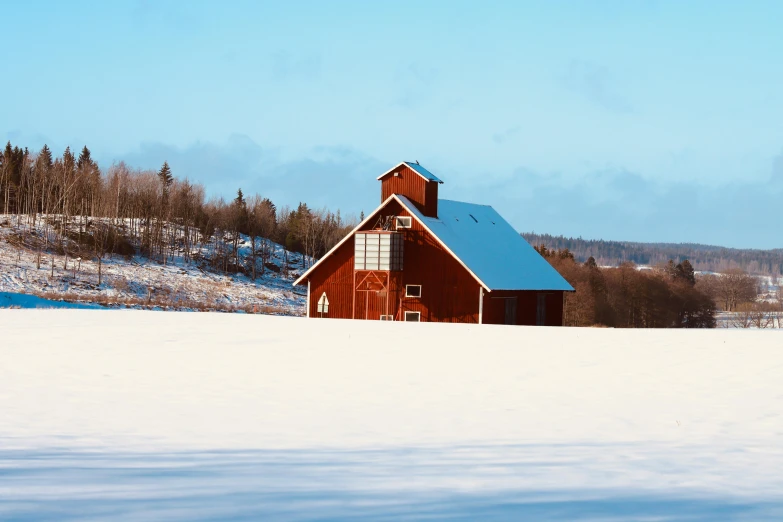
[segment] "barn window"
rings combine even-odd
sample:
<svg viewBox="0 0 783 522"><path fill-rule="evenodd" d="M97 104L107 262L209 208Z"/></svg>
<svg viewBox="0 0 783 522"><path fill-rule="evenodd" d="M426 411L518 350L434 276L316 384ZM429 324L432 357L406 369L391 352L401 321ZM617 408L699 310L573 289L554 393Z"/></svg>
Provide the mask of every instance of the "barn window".
<svg viewBox="0 0 783 522"><path fill-rule="evenodd" d="M412 218L409 216L397 216L395 221L396 223L396 229L403 229L412 227Z"/></svg>
<svg viewBox="0 0 783 522"><path fill-rule="evenodd" d="M404 241L402 235L394 232L390 233L367 232L355 234L355 253L354 258L355 270L389 270L398 271L403 269L403 247Z"/></svg>
<svg viewBox="0 0 783 522"><path fill-rule="evenodd" d="M421 285L406 285L406 290L405 297L421 298Z"/></svg>
<svg viewBox="0 0 783 522"><path fill-rule="evenodd" d="M416 312L406 311L405 314L405 321L412 322L420 322L420 312Z"/></svg>
<svg viewBox="0 0 783 522"><path fill-rule="evenodd" d="M381 321L393 321L393 316L391 315L381 315L380 318Z"/></svg>

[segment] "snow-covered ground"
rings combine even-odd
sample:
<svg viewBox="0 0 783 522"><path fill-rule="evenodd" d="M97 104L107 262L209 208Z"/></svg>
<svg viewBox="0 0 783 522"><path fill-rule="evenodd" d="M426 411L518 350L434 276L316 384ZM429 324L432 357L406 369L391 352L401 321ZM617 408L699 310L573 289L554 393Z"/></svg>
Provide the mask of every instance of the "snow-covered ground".
<svg viewBox="0 0 783 522"><path fill-rule="evenodd" d="M102 281L98 286L98 264L96 259L86 257L78 261L61 255L46 253L42 256L39 268L37 250L19 247L19 241L10 242L20 229L16 216L0 216L0 293L36 295L54 300L109 303L115 306L154 306L163 302L162 309L189 309L238 310L291 315L303 315L305 298L301 289L294 289L291 284L301 272L302 255L288 252L289 264L295 267L284 274L282 269L286 252L282 246L271 242L270 264L278 267L280 271L267 270L254 281L250 277L240 274L226 275L208 268L205 263L187 261L178 255L164 264L138 256L128 259L117 255L104 259L102 265ZM250 259L250 238L242 235L239 250L239 259ZM22 296L14 306L32 302ZM41 226L31 231L35 234L41 234ZM54 259L54 278L50 267ZM5 306L0 299L0 307Z"/></svg>
<svg viewBox="0 0 783 522"><path fill-rule="evenodd" d="M413 519L508 520L783 520L783 339L779 331L578 329L340 321L254 315L100 310L0 310L0 520L390 520Z"/></svg>

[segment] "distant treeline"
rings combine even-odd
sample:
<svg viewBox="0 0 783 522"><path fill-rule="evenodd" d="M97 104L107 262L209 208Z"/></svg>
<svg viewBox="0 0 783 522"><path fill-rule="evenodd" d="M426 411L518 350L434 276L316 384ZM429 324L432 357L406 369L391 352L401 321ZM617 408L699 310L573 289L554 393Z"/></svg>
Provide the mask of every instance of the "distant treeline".
<svg viewBox="0 0 783 522"><path fill-rule="evenodd" d="M754 275L769 275L778 276L783 274L783 248L771 250L737 249L706 245L684 243L680 244L627 242L619 241L590 240L545 234L523 233L522 236L532 245L543 245L552 250L569 250L578 262L586 262L591 256L600 266L618 266L625 262L632 262L638 265L663 265L671 259L678 263L688 259L696 271L725 272L732 269L740 269Z"/></svg>
<svg viewBox="0 0 783 522"><path fill-rule="evenodd" d="M355 220L344 220L338 212L312 209L302 202L296 209L276 206L270 199L257 195L247 197L239 188L234 199L227 201L221 198L206 199L204 187L187 179L186 174L174 172L165 162L158 171L137 169L120 162L104 168L97 164L85 145L77 155L68 148L58 157L45 145L36 152L9 143L0 152L0 213L18 216L14 223L26 225L26 231L37 230L36 225L44 224L44 237L23 237L25 241L35 244L40 252L50 250L73 256L88 253L99 260L105 255L135 253L164 262L178 255L189 261L193 253L206 245L213 254L207 261L225 272L245 271L256 277L256 254L261 262L257 267L263 272L269 251L266 239L285 245L288 250L304 253L303 262L320 257L342 238L355 225ZM252 245L252 267L239 266L240 233L249 235ZM68 252L75 244L79 252Z"/></svg>

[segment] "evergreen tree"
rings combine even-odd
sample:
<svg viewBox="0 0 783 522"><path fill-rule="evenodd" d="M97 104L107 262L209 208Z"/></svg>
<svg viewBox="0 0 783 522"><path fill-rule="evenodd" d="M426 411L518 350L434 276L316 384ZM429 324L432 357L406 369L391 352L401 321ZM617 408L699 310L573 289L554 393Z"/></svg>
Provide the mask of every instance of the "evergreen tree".
<svg viewBox="0 0 783 522"><path fill-rule="evenodd" d="M93 162L91 158L91 154L89 150L85 144L82 150L76 163L77 168L79 171L83 171L92 166Z"/></svg>
<svg viewBox="0 0 783 522"><path fill-rule="evenodd" d="M168 204L169 190L174 180L171 170L167 162L165 160L158 174L158 176L161 182L163 190L163 200L164 206Z"/></svg>
<svg viewBox="0 0 783 522"><path fill-rule="evenodd" d="M693 267L687 258L686 260L676 266L677 277L687 282L692 286L694 286L696 282L695 277L695 272Z"/></svg>
<svg viewBox="0 0 783 522"><path fill-rule="evenodd" d="M170 187L174 179L169 166L167 162L164 161L164 163L158 173L159 178L166 190Z"/></svg>
<svg viewBox="0 0 783 522"><path fill-rule="evenodd" d="M62 159L64 171L67 175L72 173L75 166L75 158L69 147L66 147L65 151L64 151Z"/></svg>
<svg viewBox="0 0 783 522"><path fill-rule="evenodd" d="M37 165L40 165L44 172L48 172L52 168L53 164L53 159L51 151L46 144L42 148L38 156Z"/></svg>
<svg viewBox="0 0 783 522"><path fill-rule="evenodd" d="M246 202L244 198L244 195L240 187L237 193L237 197L234 199L233 223L234 232L248 233L248 229L249 215Z"/></svg>
<svg viewBox="0 0 783 522"><path fill-rule="evenodd" d="M13 155L13 149L10 141L8 141L3 154L0 160L0 166L7 166L11 163Z"/></svg>

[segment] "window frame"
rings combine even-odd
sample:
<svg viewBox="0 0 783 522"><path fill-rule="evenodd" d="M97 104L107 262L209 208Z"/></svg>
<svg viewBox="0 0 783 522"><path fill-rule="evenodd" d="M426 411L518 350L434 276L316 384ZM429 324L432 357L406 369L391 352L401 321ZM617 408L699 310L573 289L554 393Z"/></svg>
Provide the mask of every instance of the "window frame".
<svg viewBox="0 0 783 522"><path fill-rule="evenodd" d="M404 321L407 322L421 322L421 312L417 311L405 311L404 314ZM415 320L408 319L409 315L417 317L416 318Z"/></svg>
<svg viewBox="0 0 783 522"><path fill-rule="evenodd" d="M396 230L403 229L408 229L412 228L412 217L410 216L395 216L395 228ZM407 220L407 225L400 225L399 220Z"/></svg>
<svg viewBox="0 0 783 522"><path fill-rule="evenodd" d="M408 298L413 298L420 299L422 296L422 285L420 284L406 284L405 287L405 297ZM410 295L408 289L411 287L418 287L419 289L418 295Z"/></svg>
<svg viewBox="0 0 783 522"><path fill-rule="evenodd" d="M381 315L380 316L380 320L383 321L394 321L394 316L390 314L386 315L387 314L383 314Z"/></svg>

